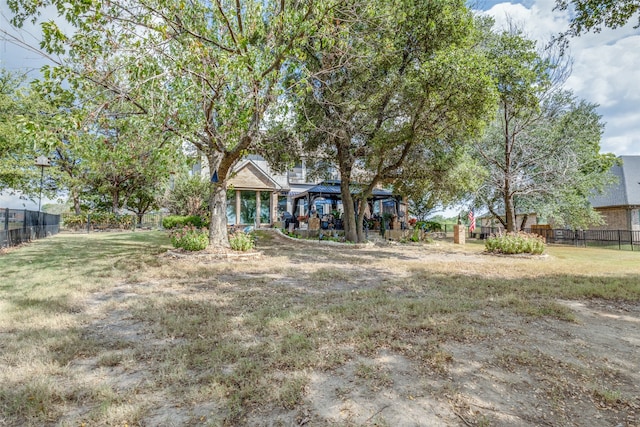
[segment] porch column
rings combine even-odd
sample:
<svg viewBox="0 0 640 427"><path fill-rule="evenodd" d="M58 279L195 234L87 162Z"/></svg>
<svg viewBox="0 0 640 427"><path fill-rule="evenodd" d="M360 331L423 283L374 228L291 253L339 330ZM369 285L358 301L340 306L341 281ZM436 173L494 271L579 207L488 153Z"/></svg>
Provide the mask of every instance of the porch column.
<svg viewBox="0 0 640 427"><path fill-rule="evenodd" d="M241 224L241 191L236 189L235 194L235 203L236 217L236 221L235 225L237 225Z"/></svg>
<svg viewBox="0 0 640 427"><path fill-rule="evenodd" d="M278 207L278 192L272 192L271 195L271 212L270 216L272 225L277 223L278 219L277 217Z"/></svg>

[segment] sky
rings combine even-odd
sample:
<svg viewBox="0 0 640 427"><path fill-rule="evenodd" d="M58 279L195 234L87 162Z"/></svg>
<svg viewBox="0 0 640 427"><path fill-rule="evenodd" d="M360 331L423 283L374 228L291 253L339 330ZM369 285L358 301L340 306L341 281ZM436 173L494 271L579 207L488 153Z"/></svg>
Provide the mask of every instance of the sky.
<svg viewBox="0 0 640 427"><path fill-rule="evenodd" d="M634 17L626 26L614 30L605 28L599 33L588 33L570 40L569 53L573 60L573 70L564 87L573 91L576 96L589 102L599 104L597 110L606 126L601 142L601 152L623 155L640 155L640 29L632 28L638 17ZM569 12L554 11L555 0L527 0L510 3L493 0L475 0L477 10L494 17L497 29L504 28L508 20L523 29L529 38L536 40L543 46L555 35L567 29L569 24ZM15 46L8 42L0 40L0 66L12 70L24 70L35 76L43 60L38 55ZM11 30L7 20L10 16L5 0L0 0L0 29ZM37 41L37 31L32 28L17 35L29 42Z"/></svg>

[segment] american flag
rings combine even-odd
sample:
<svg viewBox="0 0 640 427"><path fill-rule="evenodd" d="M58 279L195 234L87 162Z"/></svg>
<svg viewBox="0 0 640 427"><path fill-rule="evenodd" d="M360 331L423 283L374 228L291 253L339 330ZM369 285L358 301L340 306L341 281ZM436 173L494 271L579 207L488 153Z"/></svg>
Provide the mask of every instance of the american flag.
<svg viewBox="0 0 640 427"><path fill-rule="evenodd" d="M469 232L473 232L475 230L476 226L476 222L473 209L471 210L470 210L468 214L469 224Z"/></svg>

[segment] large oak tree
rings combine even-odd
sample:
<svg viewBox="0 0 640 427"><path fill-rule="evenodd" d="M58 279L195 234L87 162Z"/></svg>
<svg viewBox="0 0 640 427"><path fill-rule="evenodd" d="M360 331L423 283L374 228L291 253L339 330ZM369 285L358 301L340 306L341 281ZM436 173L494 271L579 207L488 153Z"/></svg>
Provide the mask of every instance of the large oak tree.
<svg viewBox="0 0 640 427"><path fill-rule="evenodd" d="M354 198L366 200L376 186L391 185L408 176L409 159L421 158L411 164L424 172L428 170L434 153L446 153L476 133L493 107L493 85L489 78L483 57L475 52L474 47L478 41L473 18L463 1L428 1L397 0L372 2L346 1L334 9L319 34L308 39L303 60L291 78L301 90L295 93L292 104L296 106L297 129L307 151L316 156L322 152L327 161L338 166L340 173L346 239L359 242L364 239L362 223L366 207L364 203L356 204ZM359 187L354 197L355 182Z"/></svg>

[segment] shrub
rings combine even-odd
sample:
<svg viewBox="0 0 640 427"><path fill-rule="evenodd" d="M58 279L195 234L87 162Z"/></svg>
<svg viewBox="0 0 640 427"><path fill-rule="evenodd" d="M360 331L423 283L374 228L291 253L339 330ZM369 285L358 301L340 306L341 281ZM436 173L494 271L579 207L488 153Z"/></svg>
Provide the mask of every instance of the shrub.
<svg viewBox="0 0 640 427"><path fill-rule="evenodd" d="M210 187L210 181L197 175L192 177L180 176L176 178L173 187L166 196L164 202L164 206L171 212L181 216L196 215L204 215L208 210L208 202Z"/></svg>
<svg viewBox="0 0 640 427"><path fill-rule="evenodd" d="M116 217L113 214L105 212L93 212L89 214L90 223L92 227L108 228L111 222L111 219Z"/></svg>
<svg viewBox="0 0 640 427"><path fill-rule="evenodd" d="M106 229L132 229L135 222L135 215L118 215L108 212L93 212L88 214L75 215L75 214L64 215L64 223L66 227L77 229L86 228L87 224L87 219L89 219L93 228Z"/></svg>
<svg viewBox="0 0 640 427"><path fill-rule="evenodd" d="M509 233L502 235L490 237L485 242L485 247L488 252L508 254L519 254L523 253L534 254L542 254L545 249L544 239L540 235L519 232L521 233Z"/></svg>
<svg viewBox="0 0 640 427"><path fill-rule="evenodd" d="M117 215L113 213L107 212L94 212L89 215L90 220L93 227L102 228L107 228L114 229L118 228L123 229L129 229L133 227L134 221L134 215Z"/></svg>
<svg viewBox="0 0 640 427"><path fill-rule="evenodd" d="M162 222L163 227L166 229L182 228L182 227L190 225L199 228L204 226L204 224L201 217L197 215L186 216L176 215L172 215L164 218Z"/></svg>
<svg viewBox="0 0 640 427"><path fill-rule="evenodd" d="M197 251L204 250L207 246L209 241L208 238L208 233L206 229L198 228L192 225L187 225L180 228L173 228L170 232L171 241L174 247L183 249L189 251Z"/></svg>
<svg viewBox="0 0 640 427"><path fill-rule="evenodd" d="M65 227L73 228L75 229L86 228L87 216L82 214L78 215L72 214L74 215L63 215L63 219Z"/></svg>
<svg viewBox="0 0 640 427"><path fill-rule="evenodd" d="M418 221L414 224L414 228L418 228L427 231L437 232L442 231L442 226L439 222L433 221Z"/></svg>
<svg viewBox="0 0 640 427"><path fill-rule="evenodd" d="M136 218L132 215L116 215L114 219L114 224L118 226L122 229L131 229L135 223L134 218Z"/></svg>
<svg viewBox="0 0 640 427"><path fill-rule="evenodd" d="M250 233L246 233L239 231L232 234L229 238L229 242L233 250L240 251L248 251L254 248L254 236Z"/></svg>
<svg viewBox="0 0 640 427"><path fill-rule="evenodd" d="M167 216L162 219L162 224L163 228L170 230L176 227L176 223L178 219L178 218L182 218L180 216L172 215L168 216Z"/></svg>

